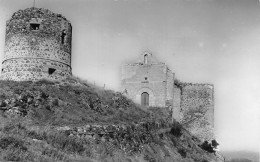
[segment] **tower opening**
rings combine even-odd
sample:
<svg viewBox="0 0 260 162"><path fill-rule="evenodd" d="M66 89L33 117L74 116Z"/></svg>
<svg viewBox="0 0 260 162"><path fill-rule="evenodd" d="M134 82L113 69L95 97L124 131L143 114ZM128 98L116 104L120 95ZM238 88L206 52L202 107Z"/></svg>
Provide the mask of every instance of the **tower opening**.
<svg viewBox="0 0 260 162"><path fill-rule="evenodd" d="M30 29L33 30L39 30L40 24L36 23L31 23L30 25Z"/></svg>
<svg viewBox="0 0 260 162"><path fill-rule="evenodd" d="M49 75L51 75L57 70L53 68L49 68L48 71Z"/></svg>
<svg viewBox="0 0 260 162"><path fill-rule="evenodd" d="M64 44L66 39L66 35L67 35L65 30L63 30L61 36L61 43Z"/></svg>
<svg viewBox="0 0 260 162"><path fill-rule="evenodd" d="M144 56L144 64L147 64L148 60L148 57L146 53Z"/></svg>
<svg viewBox="0 0 260 162"><path fill-rule="evenodd" d="M141 106L149 106L149 94L147 92L143 92L141 95Z"/></svg>

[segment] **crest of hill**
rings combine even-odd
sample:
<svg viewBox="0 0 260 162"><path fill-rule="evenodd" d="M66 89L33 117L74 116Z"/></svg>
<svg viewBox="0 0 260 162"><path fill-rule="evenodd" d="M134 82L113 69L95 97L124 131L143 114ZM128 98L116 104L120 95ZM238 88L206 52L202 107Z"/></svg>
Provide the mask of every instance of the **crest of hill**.
<svg viewBox="0 0 260 162"><path fill-rule="evenodd" d="M96 86L87 83L87 82L72 77L61 81L54 81L42 80L34 82L28 81L17 82L13 81L0 81L0 109L9 113L17 113L23 116L27 116L36 123L42 125L83 125L87 123L96 123L123 124L148 120L149 114L141 109L135 104L120 93L109 90L105 90Z"/></svg>

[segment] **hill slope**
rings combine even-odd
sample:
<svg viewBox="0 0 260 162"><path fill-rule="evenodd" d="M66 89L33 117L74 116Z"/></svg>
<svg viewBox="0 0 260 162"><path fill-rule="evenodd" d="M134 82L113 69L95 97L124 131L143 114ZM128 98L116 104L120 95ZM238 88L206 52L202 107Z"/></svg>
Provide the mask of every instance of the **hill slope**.
<svg viewBox="0 0 260 162"><path fill-rule="evenodd" d="M109 90L103 90L94 86L74 78L70 78L60 82L55 82L43 80L35 82L24 82L0 81L0 120L1 124L0 129L0 160L3 161L105 161L148 161L152 162L159 161L194 162L221 161L220 157L207 152L199 147L200 141L195 137L191 135L177 123L169 123L166 118L162 118L156 113L149 112L141 109L131 101L120 94Z"/></svg>

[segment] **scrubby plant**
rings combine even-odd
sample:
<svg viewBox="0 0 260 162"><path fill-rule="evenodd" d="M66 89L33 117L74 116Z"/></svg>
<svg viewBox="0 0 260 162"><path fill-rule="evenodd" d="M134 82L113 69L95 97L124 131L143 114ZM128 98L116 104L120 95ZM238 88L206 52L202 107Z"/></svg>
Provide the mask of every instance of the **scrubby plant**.
<svg viewBox="0 0 260 162"><path fill-rule="evenodd" d="M216 149L218 147L219 143L214 139L210 142L212 143L212 147Z"/></svg>
<svg viewBox="0 0 260 162"><path fill-rule="evenodd" d="M206 141L205 141L201 144L203 145L200 145L201 148L206 151L210 153L215 153L215 152L210 142Z"/></svg>
<svg viewBox="0 0 260 162"><path fill-rule="evenodd" d="M176 137L180 137L182 134L182 129L181 125L177 122L174 122L172 127L170 131L170 133Z"/></svg>
<svg viewBox="0 0 260 162"><path fill-rule="evenodd" d="M187 153L186 153L185 149L178 149L178 153L184 158L186 158Z"/></svg>
<svg viewBox="0 0 260 162"><path fill-rule="evenodd" d="M2 137L0 140L0 148L2 149L6 149L10 146L15 147L13 148L18 148L22 151L27 151L27 149L24 145L24 141L18 139L13 137Z"/></svg>

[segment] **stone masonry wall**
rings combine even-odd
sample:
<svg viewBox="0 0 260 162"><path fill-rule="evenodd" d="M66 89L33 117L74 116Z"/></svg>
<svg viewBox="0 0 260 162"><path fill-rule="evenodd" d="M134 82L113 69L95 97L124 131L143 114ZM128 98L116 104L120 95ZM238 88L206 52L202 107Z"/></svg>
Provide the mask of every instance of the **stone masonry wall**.
<svg viewBox="0 0 260 162"><path fill-rule="evenodd" d="M47 9L35 8L29 8L24 10L20 10L14 13L10 20L7 21L6 28L5 50L2 65L2 74L0 78L14 80L35 80L43 78L60 79L71 74L71 51L72 29L70 22L64 17L62 15L53 13ZM50 74L49 68L53 71Z"/></svg>
<svg viewBox="0 0 260 162"><path fill-rule="evenodd" d="M167 67L166 80L167 78L166 82L167 86L166 87L166 106L167 106L172 109L173 107L173 101L174 93L173 95L174 85L174 75L171 70Z"/></svg>
<svg viewBox="0 0 260 162"><path fill-rule="evenodd" d="M173 100L174 98L173 105L173 118L178 121L180 120L180 115L181 99L181 89L178 87L174 85L174 89L173 93L174 91L173 96L174 94Z"/></svg>
<svg viewBox="0 0 260 162"><path fill-rule="evenodd" d="M13 59L18 58L25 58L23 57L30 58L42 58L55 61L60 62L64 64L70 65L71 57L70 53L67 52L61 49L59 43L56 39L50 38L49 39L45 38L38 38L36 37L32 34L24 36L19 34L20 35L15 35L9 39L10 40L6 42L5 54L3 60Z"/></svg>
<svg viewBox="0 0 260 162"><path fill-rule="evenodd" d="M172 107L173 103L173 93L174 75L171 71L165 64L160 62L156 60L156 58L152 56L152 54L145 52L140 56L136 62L123 65L121 70L121 83L122 91L126 92L126 95L137 103L141 104L141 94L146 91L149 95L149 106L166 107Z"/></svg>
<svg viewBox="0 0 260 162"><path fill-rule="evenodd" d="M181 89L181 100L180 121L184 126L187 129L193 134L203 140L212 140L214 137L214 130L213 132L214 124L214 90L213 85L207 84L186 84L188 85L184 85Z"/></svg>
<svg viewBox="0 0 260 162"><path fill-rule="evenodd" d="M50 60L31 58L19 58L15 59L11 59L3 63L3 70L2 72L4 79L9 80L13 80L17 81L24 80L37 80L40 78L48 78L56 80L60 79L65 78L71 75L71 67L65 64L58 62ZM57 70L51 75L49 75L48 71L48 67L52 67L53 68Z"/></svg>
<svg viewBox="0 0 260 162"><path fill-rule="evenodd" d="M136 103L141 103L141 94L146 91L149 95L149 106L165 106L166 94L166 66L163 64L155 64L153 65L125 65L123 68L123 73L126 74L122 81L122 87L127 90L127 94L129 98L133 99ZM147 78L147 80L144 79Z"/></svg>

